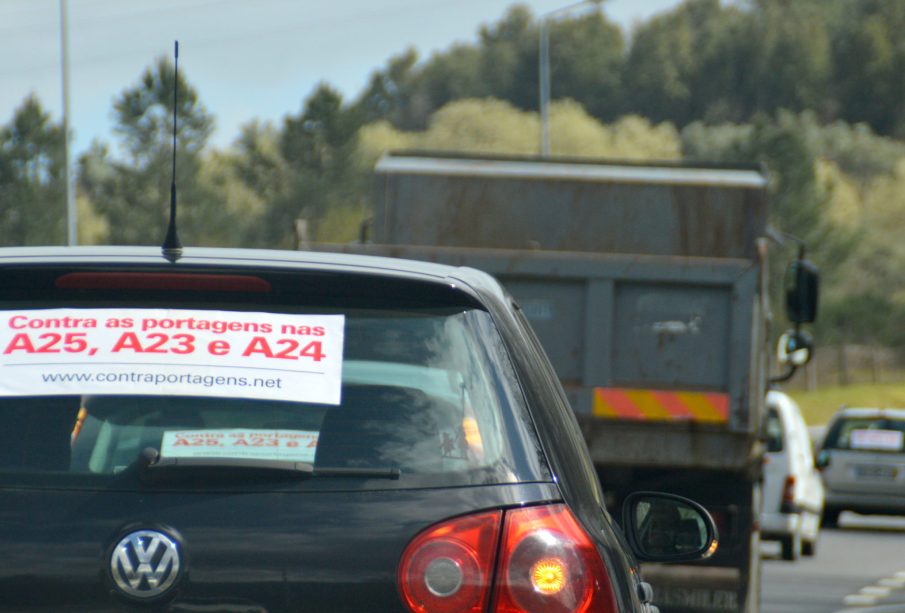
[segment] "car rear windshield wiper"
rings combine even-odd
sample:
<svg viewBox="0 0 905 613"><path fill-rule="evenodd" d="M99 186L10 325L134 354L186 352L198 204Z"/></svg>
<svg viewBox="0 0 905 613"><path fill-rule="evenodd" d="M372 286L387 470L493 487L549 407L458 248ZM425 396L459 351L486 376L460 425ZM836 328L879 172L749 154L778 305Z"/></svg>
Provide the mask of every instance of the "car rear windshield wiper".
<svg viewBox="0 0 905 613"><path fill-rule="evenodd" d="M398 468L381 468L315 467L312 463L289 460L251 458L213 457L162 457L157 449L149 446L141 452L136 462L139 476L142 480L150 482L173 478L197 477L198 473L222 478L253 474L267 474L291 476L300 478L321 477L375 478L398 479L401 473Z"/></svg>

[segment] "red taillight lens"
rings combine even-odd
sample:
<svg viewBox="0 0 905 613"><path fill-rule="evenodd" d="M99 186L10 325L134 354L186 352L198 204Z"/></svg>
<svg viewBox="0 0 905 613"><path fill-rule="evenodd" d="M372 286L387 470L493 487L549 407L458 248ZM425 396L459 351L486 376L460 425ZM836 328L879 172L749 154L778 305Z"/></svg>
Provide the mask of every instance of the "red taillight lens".
<svg viewBox="0 0 905 613"><path fill-rule="evenodd" d="M499 511L461 517L439 524L418 535L403 552L398 573L398 582L401 595L411 611L418 613L479 613L486 610L491 590L490 579L495 576L492 611L500 613L617 613L616 600L605 565L595 545L566 506L555 504L506 511L505 516ZM500 552L494 575L498 542Z"/></svg>
<svg viewBox="0 0 905 613"><path fill-rule="evenodd" d="M513 510L506 513L495 599L494 611L504 613L615 613L617 609L614 593L604 564L595 545L565 505L549 505Z"/></svg>
<svg viewBox="0 0 905 613"><path fill-rule="evenodd" d="M398 571L398 585L403 598L411 610L417 613L479 613L485 610L489 595L502 514L501 510L457 518L435 526L417 536L404 551Z"/></svg>
<svg viewBox="0 0 905 613"><path fill-rule="evenodd" d="M796 480L794 475L788 475L785 480L782 497L782 502L792 504L790 503L794 503L795 497L795 488Z"/></svg>
<svg viewBox="0 0 905 613"><path fill-rule="evenodd" d="M795 504L795 492L796 480L794 475L788 475L785 479L780 507L780 512L785 513L792 513L797 512Z"/></svg>
<svg viewBox="0 0 905 613"><path fill-rule="evenodd" d="M273 290L270 282L258 277L246 275L224 275L185 273L124 272L77 272L65 274L56 279L56 287L61 289L116 290L191 291L202 292L210 291L267 293Z"/></svg>

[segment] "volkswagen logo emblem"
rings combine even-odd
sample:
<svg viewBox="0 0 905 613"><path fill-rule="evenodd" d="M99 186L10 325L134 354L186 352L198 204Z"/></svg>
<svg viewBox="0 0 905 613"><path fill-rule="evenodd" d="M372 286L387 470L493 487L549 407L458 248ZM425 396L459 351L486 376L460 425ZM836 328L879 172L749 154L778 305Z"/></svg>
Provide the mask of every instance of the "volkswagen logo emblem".
<svg viewBox="0 0 905 613"><path fill-rule="evenodd" d="M144 600L160 597L175 584L180 575L182 564L180 546L173 538L162 532L155 530L146 529L134 531L124 536L113 548L110 557L110 570L112 579L117 588L124 594L131 597Z"/></svg>

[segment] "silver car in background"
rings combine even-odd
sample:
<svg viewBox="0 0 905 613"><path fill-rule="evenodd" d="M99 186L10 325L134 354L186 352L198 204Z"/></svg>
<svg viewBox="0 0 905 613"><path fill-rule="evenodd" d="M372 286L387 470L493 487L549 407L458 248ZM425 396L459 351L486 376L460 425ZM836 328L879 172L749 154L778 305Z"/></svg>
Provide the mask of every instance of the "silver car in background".
<svg viewBox="0 0 905 613"><path fill-rule="evenodd" d="M842 408L829 423L816 463L822 474L825 486L825 502L823 521L825 527L837 526L840 511L849 510L864 514L905 515L905 409Z"/></svg>

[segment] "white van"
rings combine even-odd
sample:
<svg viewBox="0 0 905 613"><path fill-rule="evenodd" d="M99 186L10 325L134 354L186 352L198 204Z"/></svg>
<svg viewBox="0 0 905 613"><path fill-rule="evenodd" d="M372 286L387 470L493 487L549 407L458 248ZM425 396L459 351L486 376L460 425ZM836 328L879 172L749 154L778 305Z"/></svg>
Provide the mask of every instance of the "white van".
<svg viewBox="0 0 905 613"><path fill-rule="evenodd" d="M766 452L764 456L764 478L762 494L761 535L763 540L778 540L782 547L782 559L795 561L801 554L810 556L815 553L824 501L824 486L815 465L808 429L797 405L788 395L772 389L767 395L766 412L764 424Z"/></svg>

